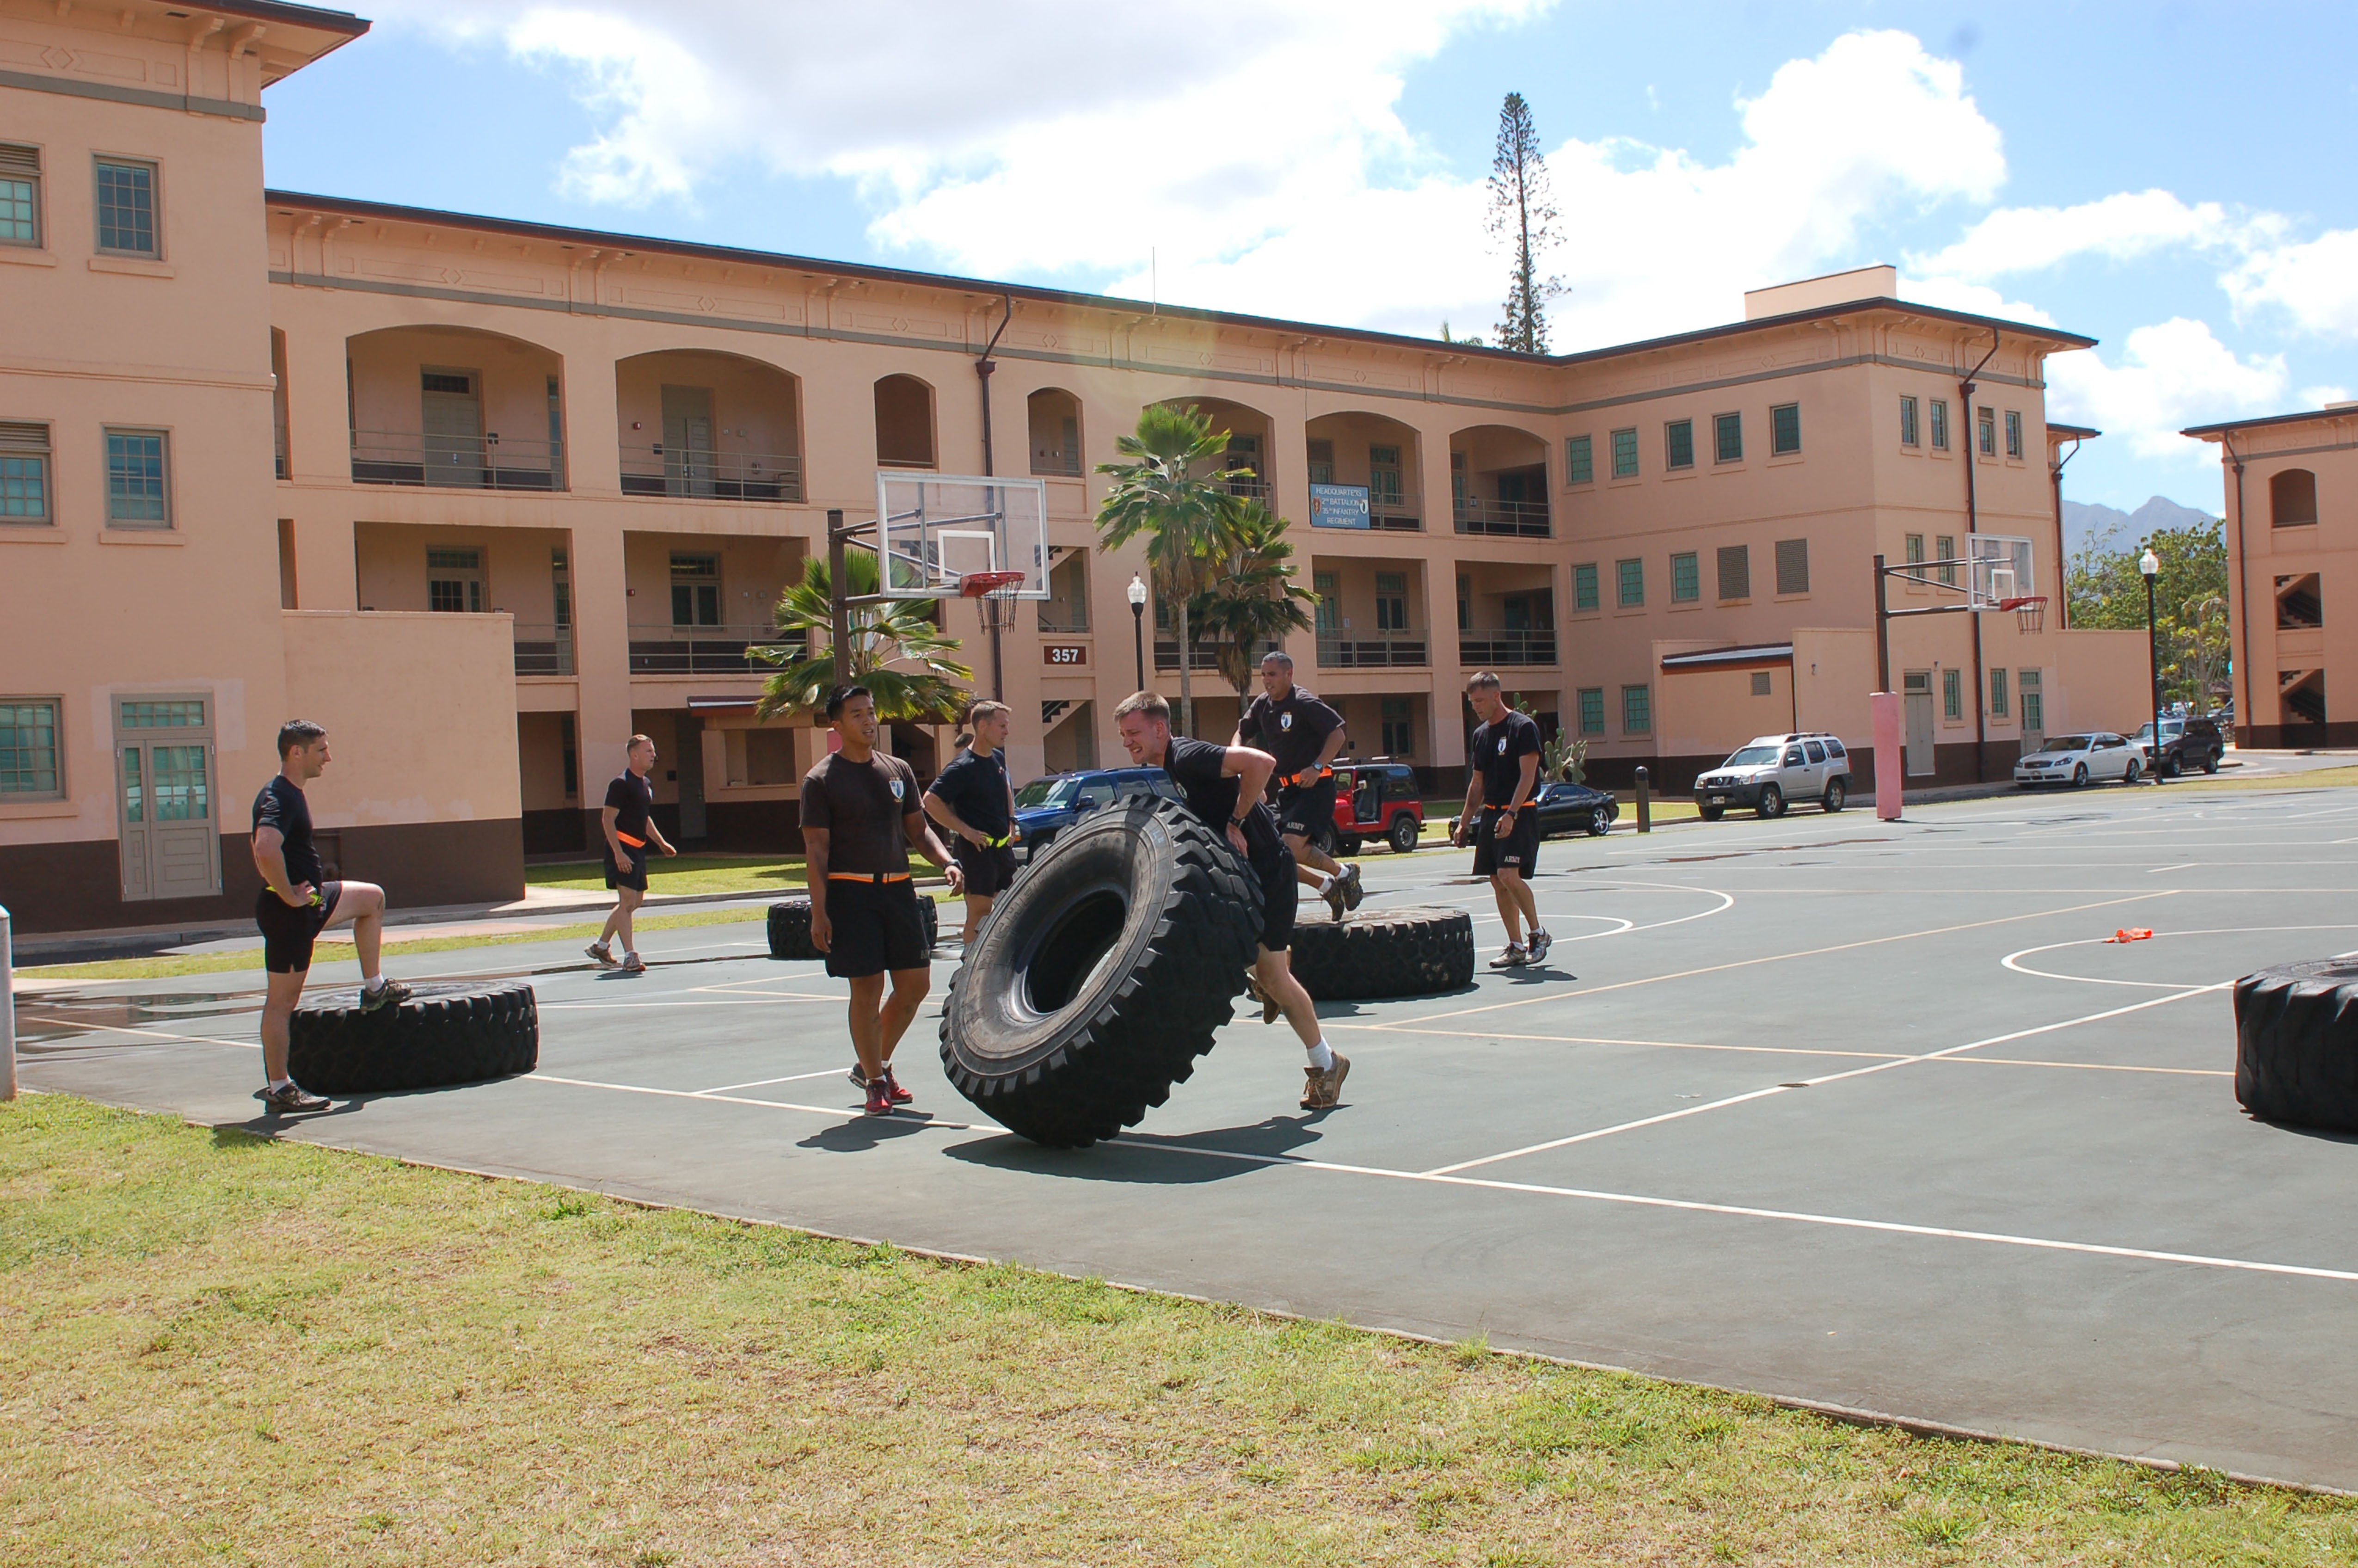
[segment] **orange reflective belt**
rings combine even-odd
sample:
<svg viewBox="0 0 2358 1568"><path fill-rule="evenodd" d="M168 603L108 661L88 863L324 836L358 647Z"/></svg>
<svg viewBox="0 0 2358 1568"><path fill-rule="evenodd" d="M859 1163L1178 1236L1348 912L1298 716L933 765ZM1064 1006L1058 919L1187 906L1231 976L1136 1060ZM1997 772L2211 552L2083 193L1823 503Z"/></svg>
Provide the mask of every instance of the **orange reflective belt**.
<svg viewBox="0 0 2358 1568"><path fill-rule="evenodd" d="M616 837L622 844L632 849L641 849L645 847L645 840L631 836L617 829Z"/></svg>
<svg viewBox="0 0 2358 1568"><path fill-rule="evenodd" d="M830 871L826 880L880 884L910 881L910 873L846 873Z"/></svg>

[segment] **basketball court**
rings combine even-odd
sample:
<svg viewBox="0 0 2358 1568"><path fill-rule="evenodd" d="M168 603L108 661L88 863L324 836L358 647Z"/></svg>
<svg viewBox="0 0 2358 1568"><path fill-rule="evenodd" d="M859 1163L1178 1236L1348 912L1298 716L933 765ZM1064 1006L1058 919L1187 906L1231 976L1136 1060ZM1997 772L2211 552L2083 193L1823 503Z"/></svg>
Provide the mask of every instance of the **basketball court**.
<svg viewBox="0 0 2358 1568"><path fill-rule="evenodd" d="M540 1070L526 1079L345 1102L330 1114L279 1126L256 1117L258 974L93 986L19 1000L27 1086L350 1148L1453 1339L1465 1337L1823 1405L2306 1483L2358 1488L2358 1374L2344 1351L2358 1335L2357 1141L2255 1124L2234 1103L2230 981L2267 962L2358 951L2358 802L2343 792L2238 793L2175 785L1913 808L1899 824L1855 812L1548 842L1536 892L1559 941L1545 969L1489 972L1458 995L1321 1008L1354 1069L1338 1110L1299 1112L1300 1051L1284 1027L1235 1022L1170 1102L1117 1144L1045 1152L986 1125L941 1079L934 1037L948 962L900 1059L917 1114L859 1116L840 986L813 964L769 960L758 923L647 934L644 977L591 973L569 942L424 956L390 966L406 977L531 972L543 1006ZM1500 932L1466 850L1366 858L1371 905L1444 903L1473 910L1486 961Z"/></svg>

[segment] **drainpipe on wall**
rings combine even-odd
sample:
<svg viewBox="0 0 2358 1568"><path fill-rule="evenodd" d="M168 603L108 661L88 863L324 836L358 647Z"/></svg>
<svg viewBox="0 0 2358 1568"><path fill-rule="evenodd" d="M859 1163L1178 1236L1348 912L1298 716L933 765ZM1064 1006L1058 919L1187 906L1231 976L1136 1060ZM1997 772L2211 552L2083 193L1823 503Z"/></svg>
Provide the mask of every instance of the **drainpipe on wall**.
<svg viewBox="0 0 2358 1568"><path fill-rule="evenodd" d="M1961 416L1968 431L1968 454L1965 465L1966 482L1968 563L1973 550L1972 539L1977 531L1976 467L1979 456L1979 426L1972 402L1977 386L1974 379L1998 350L2001 335L1994 328L1992 348L1960 383ZM1981 622L1978 613L1972 614L1971 644L1974 676L1973 704L1975 715L1976 742L1974 771L1976 784L1985 782L1984 751L1986 741L1986 719ZM1967 575L1970 592L1971 564Z"/></svg>
<svg viewBox="0 0 2358 1568"><path fill-rule="evenodd" d="M2235 700L2239 747L2250 732L2253 694L2248 666L2248 637L2244 590L2245 572L2244 559L2245 524L2244 480L2245 460L2233 449L2232 438L2223 433L2221 444L2234 472L2234 533L2235 546L2230 555L2232 604L2231 609L2231 696ZM2235 688L2239 682L2243 688L2239 694Z"/></svg>
<svg viewBox="0 0 2358 1568"><path fill-rule="evenodd" d="M995 476L990 387L990 377L996 367L990 356L1011 319L1011 293L1002 294L1003 318L975 365L980 397L983 476ZM995 623L990 627L993 701L1003 701L1003 661L1001 633Z"/></svg>

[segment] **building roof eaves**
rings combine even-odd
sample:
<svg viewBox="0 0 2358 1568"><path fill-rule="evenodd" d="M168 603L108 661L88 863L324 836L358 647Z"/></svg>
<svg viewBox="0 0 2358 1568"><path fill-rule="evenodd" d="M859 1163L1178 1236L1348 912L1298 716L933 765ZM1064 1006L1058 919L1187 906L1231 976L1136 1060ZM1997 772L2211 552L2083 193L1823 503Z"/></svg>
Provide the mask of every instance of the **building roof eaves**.
<svg viewBox="0 0 2358 1568"><path fill-rule="evenodd" d="M2327 419L2358 419L2358 406L2326 408L2187 427L2180 431L2182 436L2198 438L2232 434L2243 430Z"/></svg>
<svg viewBox="0 0 2358 1568"><path fill-rule="evenodd" d="M286 3L282 0L199 0L194 9L341 33L348 38L360 37L370 31L373 23L352 13Z"/></svg>
<svg viewBox="0 0 2358 1568"><path fill-rule="evenodd" d="M1877 297L1693 330L1688 332L1552 357L1550 363L1576 364L1626 354L1676 347L1743 333L1877 310L1887 310L2045 340L2071 349L2093 347L2099 340L2055 329L1961 312L1887 297Z"/></svg>
<svg viewBox="0 0 2358 1568"><path fill-rule="evenodd" d="M2050 420L2046 427L2050 436L2057 436L2083 441L2099 438L2103 433L2100 429L2056 422Z"/></svg>

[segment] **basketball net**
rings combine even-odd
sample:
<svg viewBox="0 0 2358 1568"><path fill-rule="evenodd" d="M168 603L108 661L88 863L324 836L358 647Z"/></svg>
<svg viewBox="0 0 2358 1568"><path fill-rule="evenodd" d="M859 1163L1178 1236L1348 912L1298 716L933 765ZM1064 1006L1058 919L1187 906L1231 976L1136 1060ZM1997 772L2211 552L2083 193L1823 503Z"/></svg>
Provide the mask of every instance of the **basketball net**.
<svg viewBox="0 0 2358 1568"><path fill-rule="evenodd" d="M1010 570L963 574L958 581L959 596L976 602L985 632L1004 633L1013 628L1018 590L1024 579L1023 572Z"/></svg>

